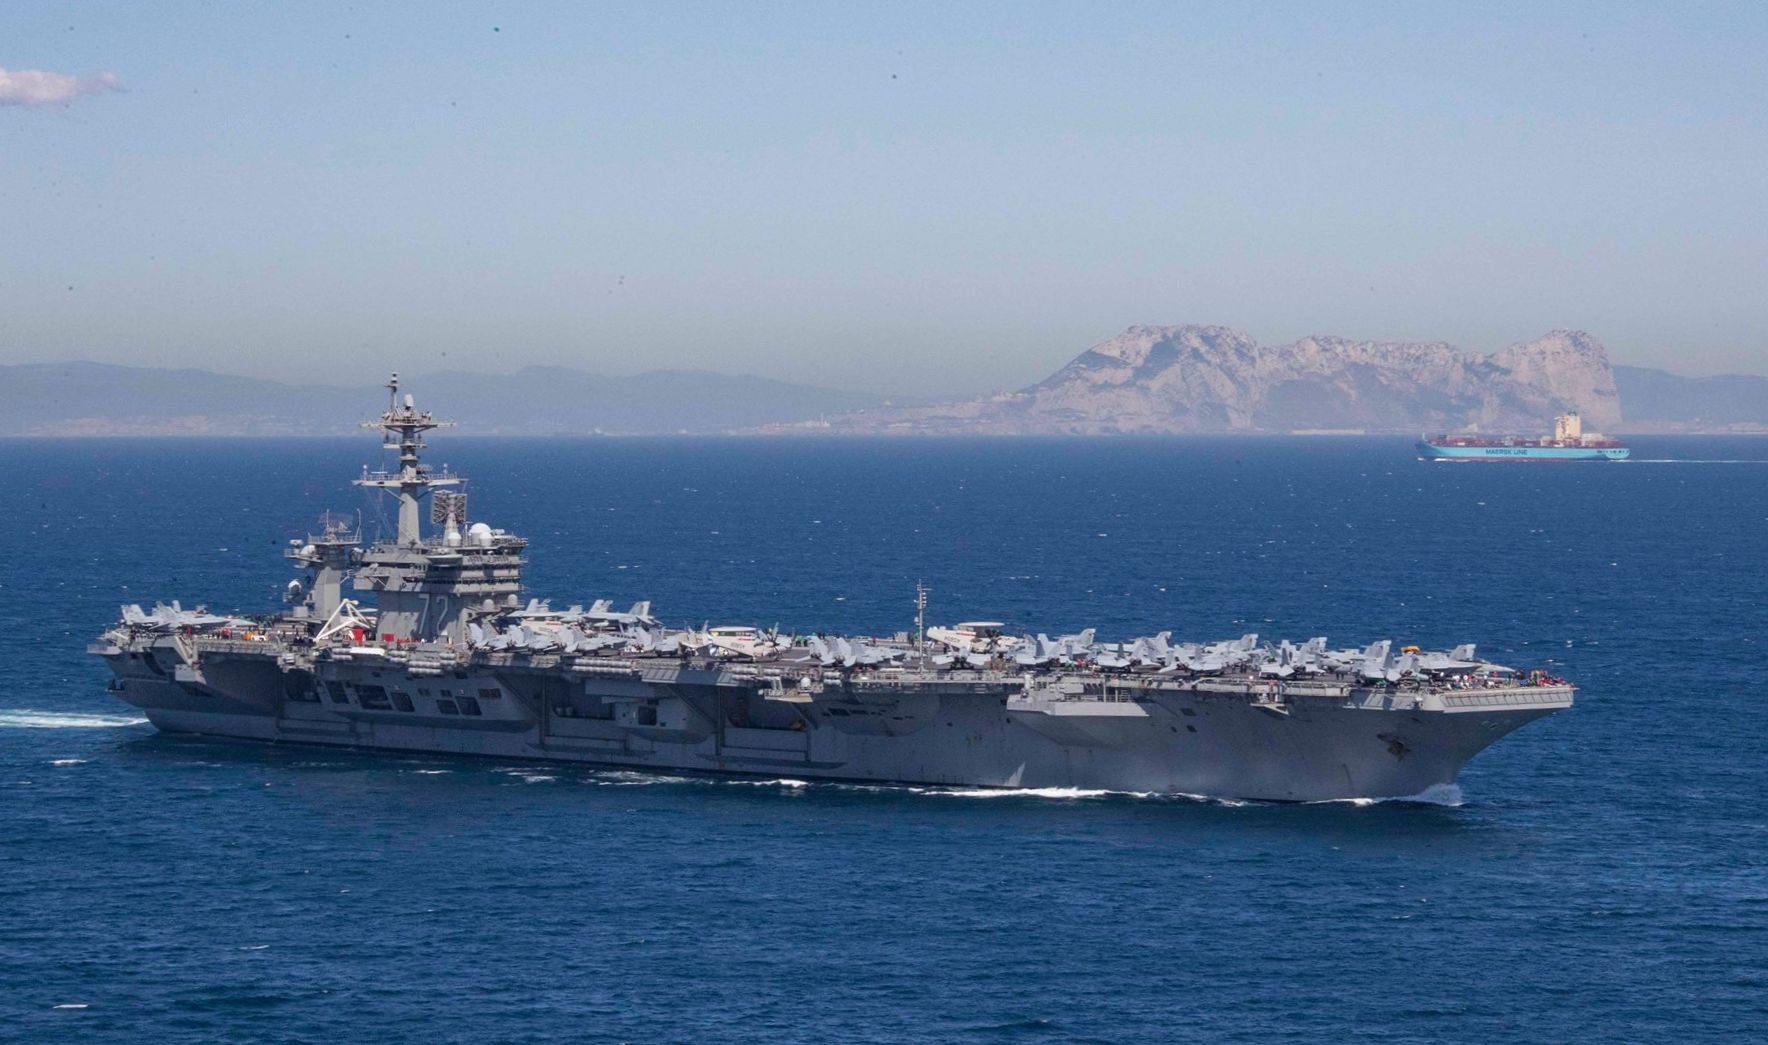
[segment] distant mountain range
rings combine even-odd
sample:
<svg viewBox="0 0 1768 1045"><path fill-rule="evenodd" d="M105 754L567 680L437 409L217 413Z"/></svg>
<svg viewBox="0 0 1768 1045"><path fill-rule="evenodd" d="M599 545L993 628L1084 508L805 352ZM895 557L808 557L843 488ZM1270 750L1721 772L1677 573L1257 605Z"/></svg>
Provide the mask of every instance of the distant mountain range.
<svg viewBox="0 0 1768 1045"><path fill-rule="evenodd" d="M1768 430L1768 376L1730 375L1699 378L1685 377L1654 369L1619 366L1613 368L1616 384L1626 407L1624 429L1633 431L1722 430Z"/></svg>
<svg viewBox="0 0 1768 1045"><path fill-rule="evenodd" d="M1055 374L1020 391L946 402L891 404L879 396L709 371L657 371L616 378L560 367L530 367L506 373L440 372L407 380L419 400L474 434L846 433L1015 434L1349 431L1416 433L1423 430L1543 431L1557 413L1577 409L1590 428L1608 431L1768 431L1768 377L1687 378L1652 369L1610 366L1602 343L1582 331L1559 330L1483 357L1443 343L1377 342L1318 336L1266 347L1239 331L1217 326L1134 327L1085 351ZM351 433L382 405L381 393L368 387L283 383L207 372L77 362L0 366L0 435L311 435Z"/></svg>
<svg viewBox="0 0 1768 1045"><path fill-rule="evenodd" d="M417 376L406 383L422 405L460 423L467 433L504 435L718 433L882 405L883 397L744 376L701 371L658 371L614 378L567 368L530 367L506 373L484 374L453 371ZM0 435L126 435L145 434L310 435L356 433L360 422L383 409L385 392L369 386L298 385L191 370L173 370L78 362L0 367Z"/></svg>

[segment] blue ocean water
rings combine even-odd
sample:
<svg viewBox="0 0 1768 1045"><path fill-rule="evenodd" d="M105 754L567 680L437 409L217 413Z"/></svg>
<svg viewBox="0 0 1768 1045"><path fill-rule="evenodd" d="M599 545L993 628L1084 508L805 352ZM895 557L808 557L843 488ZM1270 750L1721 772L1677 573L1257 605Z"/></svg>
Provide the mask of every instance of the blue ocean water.
<svg viewBox="0 0 1768 1045"><path fill-rule="evenodd" d="M1107 795L980 793L657 777L589 769L248 746L159 736L103 693L104 669L82 649L124 602L176 597L225 609L273 607L287 578L278 554L324 508L376 510L345 483L376 451L367 441L0 441L10 535L0 572L0 1036L21 1040L724 1041L1622 1040L1757 1041L1768 1035L1768 440L1640 439L1627 465L1423 465L1401 439L980 441L478 440L440 435L432 454L472 476L472 514L531 537L531 588L569 601L653 599L664 618L880 633L908 628L916 579L934 589L932 617L1127 636L1170 627L1185 638L1328 636L1345 645L1388 637L1440 647L1469 640L1503 663L1548 666L1584 685L1577 707L1510 736L1469 765L1458 804L1272 805Z"/></svg>

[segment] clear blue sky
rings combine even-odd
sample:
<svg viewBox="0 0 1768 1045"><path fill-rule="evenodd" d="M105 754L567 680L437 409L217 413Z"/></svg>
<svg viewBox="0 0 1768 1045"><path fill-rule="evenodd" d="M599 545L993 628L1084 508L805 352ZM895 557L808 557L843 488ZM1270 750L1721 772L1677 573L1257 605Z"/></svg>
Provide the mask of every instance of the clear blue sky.
<svg viewBox="0 0 1768 1045"><path fill-rule="evenodd" d="M116 78L65 104L0 105L0 363L86 358L331 381L375 380L384 370L562 364L612 372L697 366L915 394L1023 385L1131 323L1224 323L1272 343L1310 333L1449 341L1486 352L1561 325L1595 332L1617 360L1695 373L1768 370L1768 4L1543 4L257 4L0 4L0 68Z"/></svg>

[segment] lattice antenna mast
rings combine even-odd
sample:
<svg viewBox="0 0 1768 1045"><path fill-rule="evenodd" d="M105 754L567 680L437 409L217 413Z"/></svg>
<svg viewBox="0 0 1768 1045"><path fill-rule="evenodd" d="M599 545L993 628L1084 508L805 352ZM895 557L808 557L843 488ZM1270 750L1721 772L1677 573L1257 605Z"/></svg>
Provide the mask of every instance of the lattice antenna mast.
<svg viewBox="0 0 1768 1045"><path fill-rule="evenodd" d="M444 542L452 546L458 544L466 524L467 494L438 489L431 497L430 512L430 522L443 528Z"/></svg>
<svg viewBox="0 0 1768 1045"><path fill-rule="evenodd" d="M389 408L378 420L362 422L361 427L383 429L384 446L399 452L399 470L371 472L365 465L362 477L354 481L356 485L394 492L399 500L397 543L402 546L420 544L422 537L419 501L434 489L461 485L464 479L446 472L436 473L420 462L419 451L425 448L424 433L432 429L454 427L455 422L435 419L429 412L419 412L410 393L400 398L398 374L394 372L387 386L390 394Z"/></svg>
<svg viewBox="0 0 1768 1045"><path fill-rule="evenodd" d="M925 648L925 613L927 605L927 598L930 592L919 579L916 585L916 597L915 601L916 611L916 649L923 652Z"/></svg>

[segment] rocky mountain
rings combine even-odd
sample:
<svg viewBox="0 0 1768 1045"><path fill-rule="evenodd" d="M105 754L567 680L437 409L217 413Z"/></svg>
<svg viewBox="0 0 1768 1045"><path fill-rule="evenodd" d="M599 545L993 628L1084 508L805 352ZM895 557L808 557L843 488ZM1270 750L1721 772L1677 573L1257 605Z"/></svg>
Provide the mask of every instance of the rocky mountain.
<svg viewBox="0 0 1768 1045"><path fill-rule="evenodd" d="M505 373L447 372L407 379L407 387L442 416L455 419L471 434L592 434L715 433L856 410L883 402L880 397L745 376L699 371L657 371L614 378L571 369L532 367ZM383 409L385 392L376 386L298 385L191 370L175 370L78 362L0 367L0 435L313 435L358 433L357 422Z"/></svg>
<svg viewBox="0 0 1768 1045"><path fill-rule="evenodd" d="M1427 430L1541 431L1556 414L1576 409L1592 429L1615 430L1621 421L1620 397L1602 344L1588 334L1560 329L1485 357L1442 343L1373 342L1318 335L1282 345L1263 346L1243 332L1220 326L1139 326L1092 347L1050 377L1019 392L932 407L866 410L832 419L822 426L829 430L1063 434L1350 430L1415 432Z"/></svg>

